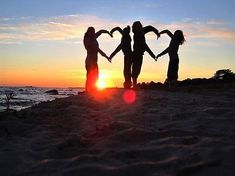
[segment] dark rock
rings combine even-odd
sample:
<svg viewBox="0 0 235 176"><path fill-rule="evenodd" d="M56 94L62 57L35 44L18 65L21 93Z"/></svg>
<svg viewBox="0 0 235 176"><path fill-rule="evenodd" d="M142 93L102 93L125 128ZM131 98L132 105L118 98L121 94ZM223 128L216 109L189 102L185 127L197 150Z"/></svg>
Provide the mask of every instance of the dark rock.
<svg viewBox="0 0 235 176"><path fill-rule="evenodd" d="M59 94L57 90L53 89L53 90L46 91L45 93L52 95L58 95Z"/></svg>

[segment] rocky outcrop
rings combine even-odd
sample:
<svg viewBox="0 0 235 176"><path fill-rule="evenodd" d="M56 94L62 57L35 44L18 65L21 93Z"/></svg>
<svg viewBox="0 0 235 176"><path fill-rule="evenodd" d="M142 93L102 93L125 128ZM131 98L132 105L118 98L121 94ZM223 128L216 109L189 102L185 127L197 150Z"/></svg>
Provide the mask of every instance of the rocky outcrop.
<svg viewBox="0 0 235 176"><path fill-rule="evenodd" d="M55 89L51 90L49 90L44 93L46 93L52 95L58 95L59 94L57 90Z"/></svg>

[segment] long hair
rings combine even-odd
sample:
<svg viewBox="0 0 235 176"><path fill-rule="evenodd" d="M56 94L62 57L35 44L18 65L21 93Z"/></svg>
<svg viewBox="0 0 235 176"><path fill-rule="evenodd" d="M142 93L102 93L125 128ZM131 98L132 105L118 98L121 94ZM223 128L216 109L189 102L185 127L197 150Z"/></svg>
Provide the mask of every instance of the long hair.
<svg viewBox="0 0 235 176"><path fill-rule="evenodd" d="M178 41L181 46L185 41L186 41L184 37L183 32L180 30L176 30L174 34L174 39Z"/></svg>
<svg viewBox="0 0 235 176"><path fill-rule="evenodd" d="M93 27L88 27L88 28L84 36L84 38L90 37L94 37L95 35L95 28Z"/></svg>
<svg viewBox="0 0 235 176"><path fill-rule="evenodd" d="M95 41L96 37L95 39L95 28L93 27L89 27L86 32L83 39L83 43L86 49L88 49L89 44L91 41Z"/></svg>
<svg viewBox="0 0 235 176"><path fill-rule="evenodd" d="M130 26L129 25L123 29L123 34L125 35L129 35L130 31Z"/></svg>

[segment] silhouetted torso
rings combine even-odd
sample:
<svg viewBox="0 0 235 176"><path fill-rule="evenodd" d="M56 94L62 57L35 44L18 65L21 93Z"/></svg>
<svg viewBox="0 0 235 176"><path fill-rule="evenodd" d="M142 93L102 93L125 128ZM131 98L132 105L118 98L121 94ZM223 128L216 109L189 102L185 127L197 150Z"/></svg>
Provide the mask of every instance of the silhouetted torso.
<svg viewBox="0 0 235 176"><path fill-rule="evenodd" d="M84 44L87 51L86 64L86 65L95 64L97 63L98 57L98 50L99 46L97 41L96 38L86 37L84 37Z"/></svg>
<svg viewBox="0 0 235 176"><path fill-rule="evenodd" d="M172 39L169 45L169 53L170 59L178 59L178 51L180 43L177 41L173 39Z"/></svg>
<svg viewBox="0 0 235 176"><path fill-rule="evenodd" d="M131 36L129 34L125 34L122 36L121 43L121 47L124 55L129 56L130 56L131 52L132 52L131 45Z"/></svg>
<svg viewBox="0 0 235 176"><path fill-rule="evenodd" d="M145 39L144 33L140 31L140 32L134 34L133 39L134 37L134 42L133 49L134 53L143 55L145 51L146 42Z"/></svg>

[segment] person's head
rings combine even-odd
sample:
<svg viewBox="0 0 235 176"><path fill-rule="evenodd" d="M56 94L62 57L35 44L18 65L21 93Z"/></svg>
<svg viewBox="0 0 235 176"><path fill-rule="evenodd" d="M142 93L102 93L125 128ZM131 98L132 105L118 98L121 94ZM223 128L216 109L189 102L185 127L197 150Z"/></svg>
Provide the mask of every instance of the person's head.
<svg viewBox="0 0 235 176"><path fill-rule="evenodd" d="M130 26L129 25L123 29L123 33L126 35L128 35L130 32Z"/></svg>
<svg viewBox="0 0 235 176"><path fill-rule="evenodd" d="M174 39L178 41L181 45L185 42L185 39L182 31L180 30L176 30L174 34Z"/></svg>
<svg viewBox="0 0 235 176"><path fill-rule="evenodd" d="M86 37L94 37L95 35L95 28L93 27L89 27L87 30L87 32L85 34Z"/></svg>
<svg viewBox="0 0 235 176"><path fill-rule="evenodd" d="M139 21L135 21L132 26L132 29L133 33L137 33L142 31L143 28L141 22Z"/></svg>

